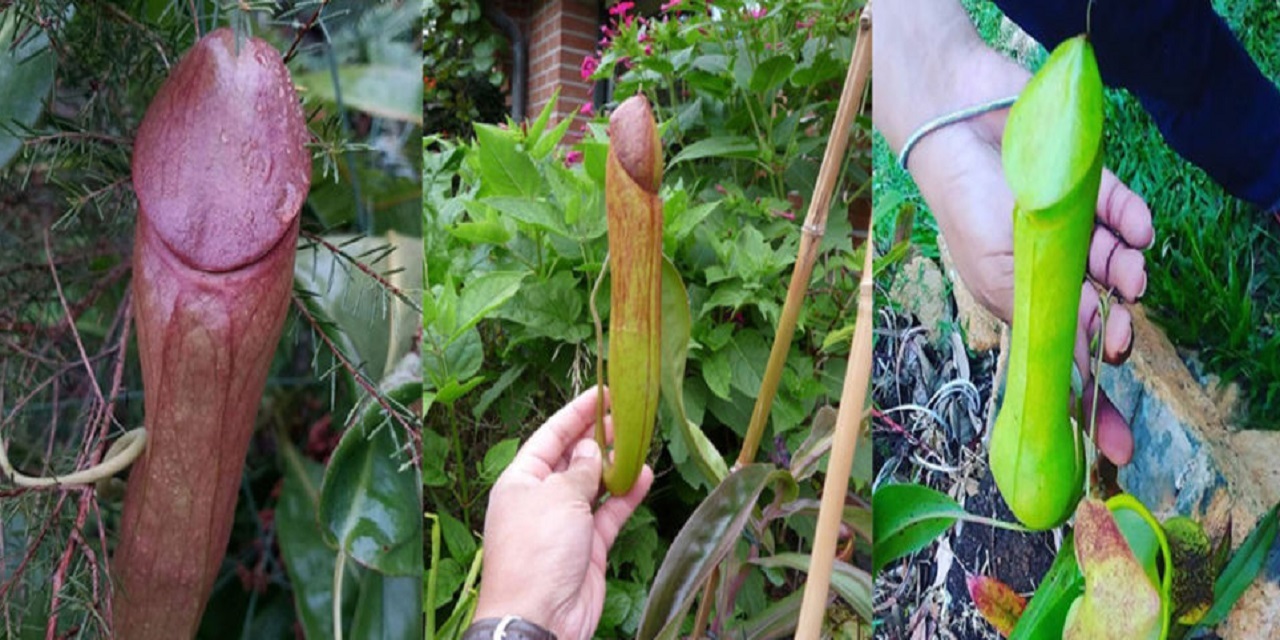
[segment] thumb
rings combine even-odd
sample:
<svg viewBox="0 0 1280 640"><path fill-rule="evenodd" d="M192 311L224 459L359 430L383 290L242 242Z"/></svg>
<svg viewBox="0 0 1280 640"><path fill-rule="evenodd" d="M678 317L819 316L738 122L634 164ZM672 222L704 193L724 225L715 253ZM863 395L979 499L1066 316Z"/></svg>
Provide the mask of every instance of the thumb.
<svg viewBox="0 0 1280 640"><path fill-rule="evenodd" d="M592 438L584 438L577 443L573 449L569 465L563 474L564 480L584 502L591 503L598 494L602 474L601 453L598 445Z"/></svg>

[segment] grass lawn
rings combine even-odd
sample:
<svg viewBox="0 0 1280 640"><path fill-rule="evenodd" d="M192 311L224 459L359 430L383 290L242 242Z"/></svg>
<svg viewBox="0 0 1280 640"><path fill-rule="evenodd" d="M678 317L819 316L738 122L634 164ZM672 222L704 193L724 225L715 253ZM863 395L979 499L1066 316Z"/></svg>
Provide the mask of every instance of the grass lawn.
<svg viewBox="0 0 1280 640"><path fill-rule="evenodd" d="M1157 243L1148 251L1148 289L1143 301L1181 350L1194 352L1206 371L1241 384L1245 403L1236 419L1243 428L1280 429L1280 422L1267 418L1280 414L1280 337L1275 328L1280 306L1280 225L1255 207L1230 196L1201 171L1167 148L1153 122L1135 99L1125 91L1108 89L1106 99L1106 165L1147 201L1153 212ZM917 205L913 241L924 255L937 256L936 225L909 176L896 166L896 159L877 133L874 150L874 185L878 238L891 238L894 214L903 201ZM1216 0L1213 6L1227 21L1266 76L1280 83L1280 3L1245 0ZM992 2L964 0L983 37L999 48L1002 15ZM1042 50L1028 62L1034 66L1044 62Z"/></svg>

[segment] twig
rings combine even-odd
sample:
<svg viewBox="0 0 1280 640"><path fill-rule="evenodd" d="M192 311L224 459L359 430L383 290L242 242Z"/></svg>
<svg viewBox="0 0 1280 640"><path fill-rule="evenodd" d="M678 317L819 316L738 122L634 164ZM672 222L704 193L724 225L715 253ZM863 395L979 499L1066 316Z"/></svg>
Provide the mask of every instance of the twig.
<svg viewBox="0 0 1280 640"><path fill-rule="evenodd" d="M292 42L283 59L284 64L288 64L296 53L296 49L306 32L313 28L323 11L328 5L330 0L321 0L320 5L310 18L299 26Z"/></svg>
<svg viewBox="0 0 1280 640"><path fill-rule="evenodd" d="M825 612L840 526L861 424L864 417L873 353L872 335L873 303L872 227L869 223L855 328L827 472L825 477L815 537L799 617L796 636L799 640L818 640ZM871 68L871 4L869 0L860 18L860 26L837 120L850 101L850 85L856 85L859 96Z"/></svg>
<svg viewBox="0 0 1280 640"><path fill-rule="evenodd" d="M851 124L860 104L871 65L870 30L870 5L869 1L860 19L859 31L834 121L804 225L797 258L791 277L782 313L772 346L768 363L753 410L746 437L735 467L751 463L755 458L781 377L797 324L800 308L807 293L809 282L825 230L826 221L835 184L840 174L849 140Z"/></svg>
<svg viewBox="0 0 1280 640"><path fill-rule="evenodd" d="M339 247L329 242L322 237L306 230L301 230L300 235L314 242L323 246L337 256L353 264L358 270L372 278L380 285L402 302L421 315L422 309L419 303L406 294L399 288L367 265L346 253Z"/></svg>
<svg viewBox="0 0 1280 640"><path fill-rule="evenodd" d="M299 297L294 293L293 299L294 304L311 325L317 328L316 333L345 369L349 371L356 383L370 395L383 409L387 413L388 417L396 420L406 432L410 439L416 441L421 437L414 425L402 413L403 407L398 409L391 404L366 377L331 340L325 332L319 329L319 323ZM420 463L419 455L420 447L410 447L412 460L415 465Z"/></svg>

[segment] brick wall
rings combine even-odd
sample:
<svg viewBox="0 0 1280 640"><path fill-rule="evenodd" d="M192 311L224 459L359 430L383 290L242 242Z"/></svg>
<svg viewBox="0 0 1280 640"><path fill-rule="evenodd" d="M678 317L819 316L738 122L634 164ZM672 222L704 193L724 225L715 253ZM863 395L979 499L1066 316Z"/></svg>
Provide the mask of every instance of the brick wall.
<svg viewBox="0 0 1280 640"><path fill-rule="evenodd" d="M581 122L588 120L577 113L583 104L592 102L594 85L581 79L580 70L584 58L594 54L600 36L599 23L600 4L598 0L530 0L526 2L504 0L503 9L520 23L529 43L528 59L529 63L526 115L530 120L539 114L559 87L560 95L553 123L565 117L575 117ZM579 124L570 127L571 142L578 140Z"/></svg>

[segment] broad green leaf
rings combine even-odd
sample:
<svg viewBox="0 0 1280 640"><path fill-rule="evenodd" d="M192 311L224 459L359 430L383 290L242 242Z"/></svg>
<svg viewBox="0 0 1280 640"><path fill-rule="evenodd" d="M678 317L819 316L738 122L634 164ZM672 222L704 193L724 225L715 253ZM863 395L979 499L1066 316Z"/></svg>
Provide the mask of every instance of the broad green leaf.
<svg viewBox="0 0 1280 640"><path fill-rule="evenodd" d="M423 85L419 70L381 65L354 64L341 66L338 70L338 81L344 106L384 118L411 123L422 126ZM330 71L326 69L294 76L295 82L303 91L328 102L336 102L337 96Z"/></svg>
<svg viewBox="0 0 1280 640"><path fill-rule="evenodd" d="M346 358L363 368L369 378L379 381L412 348L419 326L422 311L409 303L421 299L423 250L421 238L392 233L385 237L360 237L348 235L331 235L322 238L329 246L301 239L294 269L295 288L302 292L304 302L318 318L329 320L332 324L323 328ZM397 296L365 270L372 271L401 293Z"/></svg>
<svg viewBox="0 0 1280 640"><path fill-rule="evenodd" d="M480 477L487 484L492 484L513 460L520 444L519 438L506 438L493 446L486 452L481 464Z"/></svg>
<svg viewBox="0 0 1280 640"><path fill-rule="evenodd" d="M285 442L281 448L281 464L284 474L280 496L275 515L276 528L280 550L289 579L298 618L306 635L313 638L328 638L333 636L333 580L336 552L325 544L317 518L324 465L302 457L292 444ZM346 579L344 583L344 602L350 602L354 594L355 580Z"/></svg>
<svg viewBox="0 0 1280 640"><path fill-rule="evenodd" d="M753 92L762 93L772 92L780 87L785 83L795 67L794 56L783 54L769 58L756 67L752 74L750 82L750 87Z"/></svg>
<svg viewBox="0 0 1280 640"><path fill-rule="evenodd" d="M444 543L449 552L450 556L463 565L469 565L473 559L478 547L471 531L460 521L445 512L440 512L439 517Z"/></svg>
<svg viewBox="0 0 1280 640"><path fill-rule="evenodd" d="M421 566L419 562L418 575L403 577L385 576L374 571L365 571L361 586L361 591L350 634L351 638L376 638L382 640L417 640L424 637L423 618L421 611L422 591Z"/></svg>
<svg viewBox="0 0 1280 640"><path fill-rule="evenodd" d="M484 199L483 203L492 207L504 215L529 225L567 237L574 237L565 224L563 212L559 210L543 198L535 199L524 197L497 196Z"/></svg>
<svg viewBox="0 0 1280 640"><path fill-rule="evenodd" d="M773 466L766 464L748 464L734 471L698 506L673 541L653 582L637 636L643 638L666 639L675 638L680 631L681 621L692 602L715 567L734 547L761 493L774 477Z"/></svg>
<svg viewBox="0 0 1280 640"><path fill-rule="evenodd" d="M965 513L962 507L949 497L931 488L915 484L893 484L883 486L874 493L872 511L875 541L874 550L874 568L877 573L890 562L923 548L952 526L956 519Z"/></svg>
<svg viewBox="0 0 1280 640"><path fill-rule="evenodd" d="M1067 534L1050 568L1037 588L1033 597L1019 619L1009 638L1013 640L1060 640L1068 611L1084 590L1084 581L1076 558L1073 534Z"/></svg>
<svg viewBox="0 0 1280 640"><path fill-rule="evenodd" d="M865 620L873 620L872 597L872 577L868 572L839 560L835 560L832 567L831 588L841 598L853 608L855 612ZM751 562L764 568L783 567L808 573L811 555L792 552L783 552L772 556L756 559Z"/></svg>
<svg viewBox="0 0 1280 640"><path fill-rule="evenodd" d="M758 142L744 136L718 136L698 141L686 146L671 160L669 167L674 167L682 162L711 157L736 158L754 158L759 154Z"/></svg>
<svg viewBox="0 0 1280 640"><path fill-rule="evenodd" d="M1266 562L1280 526L1280 520L1277 516L1278 505L1272 507L1258 522L1254 529L1235 552L1216 580L1214 587L1214 603L1212 607L1199 622L1199 626L1204 627L1216 625L1225 619L1236 602L1252 582Z"/></svg>
<svg viewBox="0 0 1280 640"><path fill-rule="evenodd" d="M414 576L421 581L423 536L421 509L422 482L417 467L404 460L405 434L397 432L401 427L385 416L378 402L366 401L358 419L343 435L329 462L321 488L320 519L326 540L332 545L340 545L353 560L378 572L401 576ZM408 403L421 396L421 383L409 383L386 391L389 401Z"/></svg>
<svg viewBox="0 0 1280 640"><path fill-rule="evenodd" d="M489 196L534 198L540 194L542 180L535 164L520 147L513 132L503 130L491 125L476 123L475 128L477 147L477 157L483 190Z"/></svg>
<svg viewBox="0 0 1280 640"><path fill-rule="evenodd" d="M662 274L662 346L661 395L667 407L676 418L679 433L693 457L695 464L711 486L715 486L728 475L728 468L723 457L698 426L688 419L684 401L683 383L692 323L686 289L674 264L664 256Z"/></svg>
<svg viewBox="0 0 1280 640"><path fill-rule="evenodd" d="M0 11L0 168L6 166L20 150L22 142L15 134L17 129L33 126L43 109L54 82L57 58L44 31L35 25L22 21L17 10Z"/></svg>
<svg viewBox="0 0 1280 640"><path fill-rule="evenodd" d="M521 283L531 272L496 271L487 273L467 282L460 296L457 311L458 325L450 339L456 338L463 332L473 327L513 297L519 290Z"/></svg>

